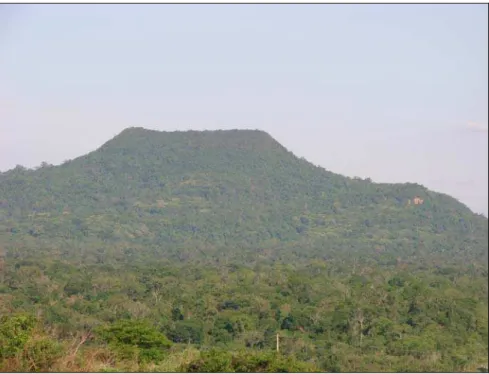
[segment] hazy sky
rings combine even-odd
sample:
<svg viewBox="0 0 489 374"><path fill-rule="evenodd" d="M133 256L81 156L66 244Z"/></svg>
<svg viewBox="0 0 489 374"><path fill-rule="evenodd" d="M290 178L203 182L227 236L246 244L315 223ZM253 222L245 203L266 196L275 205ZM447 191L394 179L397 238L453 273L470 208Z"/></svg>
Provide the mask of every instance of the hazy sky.
<svg viewBox="0 0 489 374"><path fill-rule="evenodd" d="M18 164L31 167L45 161L56 164L94 150L126 127L139 126L162 130L199 129L256 128L265 130L293 152L329 170L351 176L370 177L375 181L416 182L435 190L451 194L478 212L488 213L488 5L0 5L0 170L7 170Z"/></svg>

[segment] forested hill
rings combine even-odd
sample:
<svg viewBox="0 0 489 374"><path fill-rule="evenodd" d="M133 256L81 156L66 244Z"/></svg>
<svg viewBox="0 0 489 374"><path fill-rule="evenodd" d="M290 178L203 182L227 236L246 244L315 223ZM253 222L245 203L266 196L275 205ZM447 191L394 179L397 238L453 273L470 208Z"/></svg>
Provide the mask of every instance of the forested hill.
<svg viewBox="0 0 489 374"><path fill-rule="evenodd" d="M201 259L222 261L223 256L248 263L259 260L326 259L344 256L366 256L384 262L431 260L435 263L460 262L468 265L486 263L488 255L488 225L485 217L472 213L467 207L449 196L431 191L417 184L379 184L334 174L295 156L266 133L252 130L163 132L130 127L93 152L58 166L43 165L34 171L19 167L0 174L0 246L17 255L54 250L68 256L80 256L86 261L103 262L110 258L177 258L181 260Z"/></svg>
<svg viewBox="0 0 489 374"><path fill-rule="evenodd" d="M432 372L487 371L488 313L487 280L488 234L487 218L474 214L457 200L415 184L378 184L334 174L295 156L262 131L158 132L131 127L95 151L59 166L42 165L34 171L19 167L0 175L0 372ZM275 352L278 337L281 350Z"/></svg>

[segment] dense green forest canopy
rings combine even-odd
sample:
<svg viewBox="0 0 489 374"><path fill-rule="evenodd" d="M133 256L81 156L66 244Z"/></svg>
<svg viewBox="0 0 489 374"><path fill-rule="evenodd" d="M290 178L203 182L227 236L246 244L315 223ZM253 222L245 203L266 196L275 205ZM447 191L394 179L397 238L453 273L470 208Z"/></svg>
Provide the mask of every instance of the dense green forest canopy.
<svg viewBox="0 0 489 374"><path fill-rule="evenodd" d="M488 221L451 197L414 184L381 184L331 173L293 155L266 133L255 130L160 132L131 127L89 154L55 167L44 163L32 171L19 166L0 175L0 370L51 370L110 371L121 370L192 371L442 371L474 370L487 363L488 335L487 291ZM278 334L281 350L275 353Z"/></svg>
<svg viewBox="0 0 489 374"><path fill-rule="evenodd" d="M151 258L155 255L184 260L201 256L206 259L228 256L250 263L262 258L287 261L321 257L328 258L341 252L350 256L375 256L386 261L402 258L408 261L418 261L422 257L443 263L449 260L466 264L485 262L488 254L488 227L486 218L475 214L457 200L415 184L378 184L365 180L353 179L329 172L293 155L266 133L246 130L222 131L157 132L138 128L130 128L103 145L100 149L59 166L43 166L35 170L28 170L18 167L0 175L0 222L1 244L7 249L22 247L22 251L56 248L71 257L75 254L87 262L102 261L107 251L120 249L120 257L135 256L144 252ZM83 249L97 247L98 254Z"/></svg>

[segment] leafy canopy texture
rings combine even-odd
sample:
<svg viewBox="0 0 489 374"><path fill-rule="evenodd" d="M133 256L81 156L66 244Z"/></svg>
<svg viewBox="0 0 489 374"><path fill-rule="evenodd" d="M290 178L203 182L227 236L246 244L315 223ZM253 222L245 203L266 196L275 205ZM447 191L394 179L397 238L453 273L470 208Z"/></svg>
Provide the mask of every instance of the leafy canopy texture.
<svg viewBox="0 0 489 374"><path fill-rule="evenodd" d="M164 372L430 372L487 371L488 331L488 218L475 214L457 200L415 184L378 184L329 172L293 155L266 133L252 130L160 132L131 127L89 154L54 167L44 163L33 171L20 167L0 174L0 371L113 372L123 371Z"/></svg>
<svg viewBox="0 0 489 374"><path fill-rule="evenodd" d="M430 191L416 184L376 184L366 180L353 179L332 173L296 157L264 132L247 130L219 131L160 132L131 127L92 153L59 166L44 165L36 170L28 170L18 167L0 175L0 240L4 247L41 250L55 248L67 256L75 255L85 262L102 261L109 251L111 258L145 257L151 261L156 256L185 261L196 257L222 259L222 252L241 261L253 261L259 258L290 262L308 258L328 258L339 253L358 256L377 256L388 262L400 256L416 261L421 257L434 261L438 260L467 263L488 260L488 232L487 219L471 212L468 208L451 197ZM97 252L86 250L96 247Z"/></svg>

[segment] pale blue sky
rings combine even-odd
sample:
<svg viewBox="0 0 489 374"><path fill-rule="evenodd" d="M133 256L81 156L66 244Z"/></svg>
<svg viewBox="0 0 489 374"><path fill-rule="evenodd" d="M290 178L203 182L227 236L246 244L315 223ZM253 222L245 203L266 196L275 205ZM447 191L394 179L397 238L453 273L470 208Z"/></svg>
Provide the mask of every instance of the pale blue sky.
<svg viewBox="0 0 489 374"><path fill-rule="evenodd" d="M0 10L0 170L6 170L20 164L31 167L45 161L56 164L93 150L128 126L139 126L161 130L198 129L256 128L265 130L293 152L329 170L351 176L371 177L375 181L416 182L458 198L477 212L488 213L488 5L1 5Z"/></svg>

